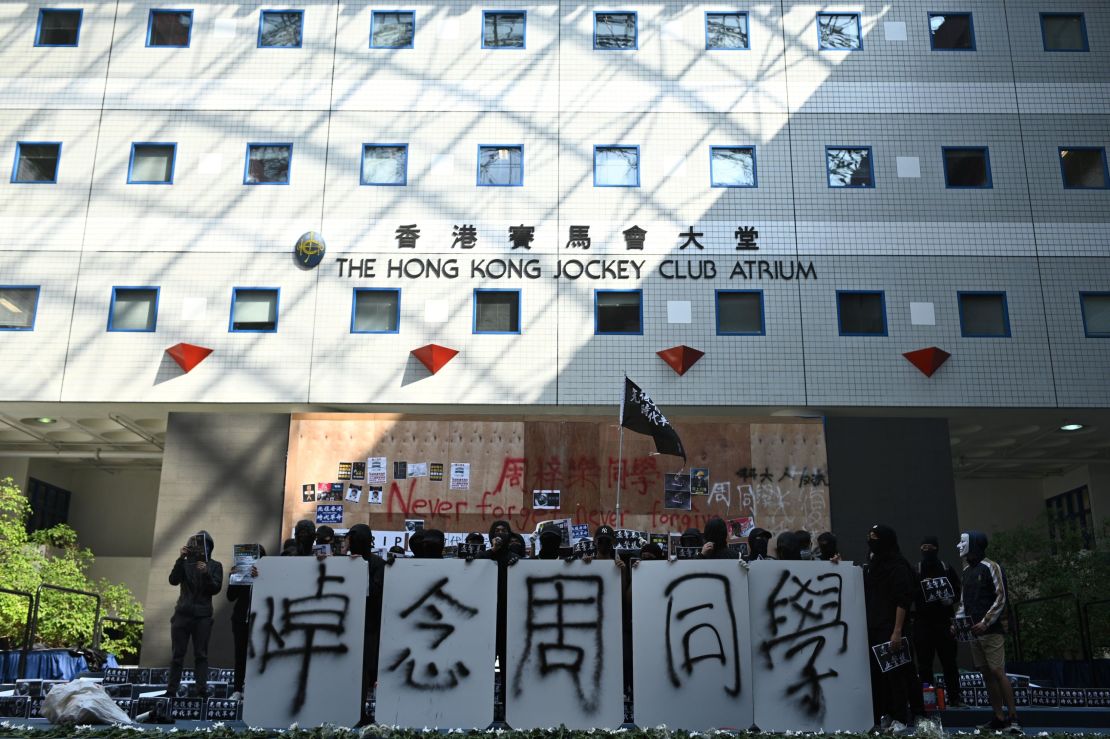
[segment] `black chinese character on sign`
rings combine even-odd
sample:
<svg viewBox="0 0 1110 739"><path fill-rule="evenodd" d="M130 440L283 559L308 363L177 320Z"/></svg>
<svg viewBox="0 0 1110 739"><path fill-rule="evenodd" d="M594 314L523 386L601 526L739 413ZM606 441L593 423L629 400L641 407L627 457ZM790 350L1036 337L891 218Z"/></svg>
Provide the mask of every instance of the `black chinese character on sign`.
<svg viewBox="0 0 1110 739"><path fill-rule="evenodd" d="M513 680L513 691L516 696L522 695L526 668L533 665L542 680L557 672L567 672L572 681L582 710L592 714L598 709L603 661L603 602L604 582L600 576L565 576L526 578L527 606L524 654L516 669Z"/></svg>
<svg viewBox="0 0 1110 739"><path fill-rule="evenodd" d="M690 677L698 663L705 661L720 663L720 683L727 694L734 697L740 693L740 658L736 616L734 612L730 582L725 576L711 574L694 574L680 577L669 584L664 593L668 597L665 641L668 672L672 685L681 687L680 673ZM714 597L698 597L692 600L682 591L689 590L695 594L705 583L713 585Z"/></svg>
<svg viewBox="0 0 1110 739"><path fill-rule="evenodd" d="M759 475L759 482L773 482L774 480L773 475L768 468L765 468L764 472Z"/></svg>
<svg viewBox="0 0 1110 739"><path fill-rule="evenodd" d="M798 664L796 660L805 659L800 665L798 680L787 688L787 697L799 694L801 707L811 716L819 717L824 715L825 705L821 681L839 676L833 668L822 668L818 663L830 637L834 639L839 634L839 654L846 653L848 642L848 625L842 618L842 577L834 573L826 573L803 580L789 571L783 571L766 604L771 636L759 646L768 668L774 668L776 653L787 666Z"/></svg>
<svg viewBox="0 0 1110 739"><path fill-rule="evenodd" d="M643 250L647 231L635 225L623 232L626 246L626 250Z"/></svg>
<svg viewBox="0 0 1110 739"><path fill-rule="evenodd" d="M682 232L679 234L680 238L683 237L687 240L678 248L684 249L688 246L693 245L700 249L704 249L704 247L701 243L697 241L697 237L704 236L703 232L698 232L694 231L694 227L690 226L688 232Z"/></svg>
<svg viewBox="0 0 1110 739"><path fill-rule="evenodd" d="M525 226L522 224L515 227L509 226L509 239L512 244L512 249L522 248L527 249L531 249L531 244L534 240L535 226Z"/></svg>
<svg viewBox="0 0 1110 739"><path fill-rule="evenodd" d="M758 250L757 240L760 233L754 227L748 226L742 226L737 228L734 234L737 241L736 250Z"/></svg>
<svg viewBox="0 0 1110 739"><path fill-rule="evenodd" d="M446 577L433 584L420 598L399 613L402 620L413 618L412 628L420 632L427 632L429 638L427 643L403 648L388 668L390 672L402 670L406 686L418 690L431 691L452 689L472 673L462 661L456 660L445 668L428 659L429 653L438 650L439 646L454 633L455 627L449 620L471 619L479 615L478 609L464 604L443 590L449 581ZM417 666L418 659L424 664L418 671Z"/></svg>
<svg viewBox="0 0 1110 739"><path fill-rule="evenodd" d="M736 476L743 480L750 480L758 475L758 471L756 468L742 467L735 472Z"/></svg>
<svg viewBox="0 0 1110 739"><path fill-rule="evenodd" d="M786 479L790 479L792 480L797 476L797 472L794 467L786 467L778 480L776 480L780 482Z"/></svg>
<svg viewBox="0 0 1110 739"><path fill-rule="evenodd" d="M472 249L476 245L477 239L477 230L475 226L471 225L455 225L453 232L454 241L451 246L453 249L457 244L460 248L467 249Z"/></svg>
<svg viewBox="0 0 1110 739"><path fill-rule="evenodd" d="M589 226L581 226L571 225L569 228L569 239L565 248L574 248L589 249L591 245L591 239L589 235Z"/></svg>
<svg viewBox="0 0 1110 739"><path fill-rule="evenodd" d="M824 486L827 482L827 478L825 474L822 470L818 469L814 471L812 479L812 485L815 487L819 487Z"/></svg>
<svg viewBox="0 0 1110 739"><path fill-rule="evenodd" d="M322 561L319 565L315 594L306 597L282 599L280 616L275 626L275 605L273 596L266 598L265 607L267 614L266 621L262 628L263 642L259 673L263 673L271 659L299 656L301 664L292 710L295 715L304 705L312 656L323 654L345 654L349 650L341 638L345 631L345 624L350 598L342 594L324 594L328 583L344 583L345 577L327 575L325 565Z"/></svg>
<svg viewBox="0 0 1110 739"><path fill-rule="evenodd" d="M398 242L398 248L415 248L416 244L416 240L420 237L420 231L415 223L408 225L401 225L396 230L395 237Z"/></svg>

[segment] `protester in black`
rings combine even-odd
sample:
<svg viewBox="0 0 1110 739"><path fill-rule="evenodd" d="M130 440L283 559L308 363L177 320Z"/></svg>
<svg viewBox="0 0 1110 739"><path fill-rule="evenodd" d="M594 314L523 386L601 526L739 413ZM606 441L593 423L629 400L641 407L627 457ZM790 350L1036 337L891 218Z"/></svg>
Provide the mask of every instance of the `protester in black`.
<svg viewBox="0 0 1110 739"><path fill-rule="evenodd" d="M704 530L704 538L705 542L701 550L701 559L737 559L735 553L729 550L727 542L728 536L728 527L724 520L718 517L713 517L706 522Z"/></svg>
<svg viewBox="0 0 1110 739"><path fill-rule="evenodd" d="M424 529L420 546L421 554L417 555L423 558L432 559L442 559L445 546L445 536L443 532L437 529Z"/></svg>
<svg viewBox="0 0 1110 739"><path fill-rule="evenodd" d="M414 558L423 558L424 556L423 541L425 533L423 529L420 529L409 535L407 545Z"/></svg>
<svg viewBox="0 0 1110 739"><path fill-rule="evenodd" d="M334 529L328 525L323 525L316 528L315 545L325 545L327 548L327 553L330 554L333 552L333 543L335 538Z"/></svg>
<svg viewBox="0 0 1110 739"><path fill-rule="evenodd" d="M749 562L767 559L772 559L768 554L768 546L773 534L762 528L756 527L748 534L749 553L744 559Z"/></svg>
<svg viewBox="0 0 1110 739"><path fill-rule="evenodd" d="M839 561L839 554L837 538L832 532L824 532L817 537L818 547L818 553L817 558L823 561Z"/></svg>
<svg viewBox="0 0 1110 739"><path fill-rule="evenodd" d="M950 706L962 706L957 661L957 644L951 632L951 622L960 594L960 579L955 570L940 558L937 536L925 536L920 545L921 558L916 569L918 586L915 592L916 605L914 627L914 639L919 675L925 682L933 683L934 656L939 658L944 672L946 703ZM947 580L952 592L950 597L929 601L924 583L940 578Z"/></svg>
<svg viewBox="0 0 1110 739"><path fill-rule="evenodd" d="M316 528L314 522L307 520L300 520L295 524L293 537L296 542L296 556L309 556L313 554L313 547L316 537Z"/></svg>
<svg viewBox="0 0 1110 739"><path fill-rule="evenodd" d="M643 546L641 550L641 559L644 561L663 560L667 558L665 553L660 545L657 543L652 542Z"/></svg>
<svg viewBox="0 0 1110 739"><path fill-rule="evenodd" d="M776 556L777 560L794 561L803 560L801 543L797 534L789 531L784 531L777 536L776 543Z"/></svg>
<svg viewBox="0 0 1110 739"><path fill-rule="evenodd" d="M514 555L510 547L512 530L509 522L505 520L495 520L491 525L489 531L490 548L482 553L481 558L493 560L498 564L497 581L497 613L495 638L496 658L501 670L501 681L498 686L495 709L494 721L504 721L504 682L506 659L506 613L505 608L507 593L507 568L512 560L514 564L519 558Z"/></svg>
<svg viewBox="0 0 1110 739"><path fill-rule="evenodd" d="M796 539L799 550L799 559L805 560L809 560L813 559L812 544L812 536L807 530L798 530L792 533Z"/></svg>
<svg viewBox="0 0 1110 739"><path fill-rule="evenodd" d="M349 557L360 557L368 563L369 588L366 603L366 612L364 624L363 689L364 696L374 687L377 678L379 642L382 614L382 598L384 586L385 561L374 552L374 538L372 530L365 524L355 524L349 530L347 536ZM369 719L363 710L363 720Z"/></svg>
<svg viewBox="0 0 1110 739"><path fill-rule="evenodd" d="M704 545L704 540L701 531L692 527L684 531L679 540L680 546L687 547L696 547L700 549Z"/></svg>
<svg viewBox="0 0 1110 739"><path fill-rule="evenodd" d="M215 544L208 531L201 531L188 539L169 575L169 583L180 588L179 595L171 621L171 645L172 653L167 692L170 697L175 696L180 685L185 655L191 639L195 665L195 693L203 697L207 691L208 663L207 651L213 623L212 597L222 589L222 563L210 558Z"/></svg>
<svg viewBox="0 0 1110 739"><path fill-rule="evenodd" d="M557 526L550 524L546 524L540 528L539 539L540 547L537 556L538 559L545 560L558 559L562 538L560 530Z"/></svg>
<svg viewBox="0 0 1110 739"><path fill-rule="evenodd" d="M297 541L293 538L289 538L283 542L280 556L297 556L298 546Z"/></svg>
<svg viewBox="0 0 1110 739"><path fill-rule="evenodd" d="M234 603L232 610L231 621L234 646L234 676L233 693L243 694L244 688L244 680L249 634L249 618L251 607L252 586L248 584L233 584L229 583L227 590L227 599ZM266 556L265 548L258 543L259 557ZM257 575L257 570L252 567L252 575Z"/></svg>

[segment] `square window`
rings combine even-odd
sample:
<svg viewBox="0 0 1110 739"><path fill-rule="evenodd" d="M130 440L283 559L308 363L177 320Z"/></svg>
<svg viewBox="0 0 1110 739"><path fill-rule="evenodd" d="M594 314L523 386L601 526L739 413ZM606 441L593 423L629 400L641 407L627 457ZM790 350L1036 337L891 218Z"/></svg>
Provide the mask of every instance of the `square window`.
<svg viewBox="0 0 1110 739"><path fill-rule="evenodd" d="M361 185L378 185L403 186L407 184L407 144L364 144L361 171Z"/></svg>
<svg viewBox="0 0 1110 739"><path fill-rule="evenodd" d="M107 330L113 332L154 332L156 329L159 287L113 287Z"/></svg>
<svg viewBox="0 0 1110 739"><path fill-rule="evenodd" d="M856 13L817 13L818 45L820 50L862 50L862 38L860 14Z"/></svg>
<svg viewBox="0 0 1110 739"><path fill-rule="evenodd" d="M594 187L640 187L639 168L639 146L594 146Z"/></svg>
<svg viewBox="0 0 1110 739"><path fill-rule="evenodd" d="M484 11L483 18L482 47L492 49L524 49L526 37L526 11Z"/></svg>
<svg viewBox="0 0 1110 739"><path fill-rule="evenodd" d="M36 183L41 184L56 183L60 157L61 143L47 142L18 142L16 148L16 156L11 182L16 183Z"/></svg>
<svg viewBox="0 0 1110 739"><path fill-rule="evenodd" d="M837 291L837 302L839 332L840 336L887 336L885 308L885 294L880 291Z"/></svg>
<svg viewBox="0 0 1110 739"><path fill-rule="evenodd" d="M253 185L265 184L280 185L289 185L292 144L248 144L247 151L247 158L244 184Z"/></svg>
<svg viewBox="0 0 1110 739"><path fill-rule="evenodd" d="M755 153L754 147L736 147L710 146L711 158L711 187L757 187Z"/></svg>
<svg viewBox="0 0 1110 739"><path fill-rule="evenodd" d="M826 155L828 186L836 188L873 188L875 184L872 163L872 152L871 147L826 147Z"/></svg>
<svg viewBox="0 0 1110 739"><path fill-rule="evenodd" d="M614 334L639 335L643 334L642 321L642 290L629 291L595 290L595 334Z"/></svg>
<svg viewBox="0 0 1110 739"><path fill-rule="evenodd" d="M1010 331L1005 293L992 293L962 292L958 294L961 334L965 337L1010 337Z"/></svg>
<svg viewBox="0 0 1110 739"><path fill-rule="evenodd" d="M717 335L765 335L765 328L763 312L763 291L738 291L718 290L716 294L717 304Z"/></svg>
<svg viewBox="0 0 1110 739"><path fill-rule="evenodd" d="M1110 178L1108 174L1105 149L1092 147L1070 148L1061 147L1059 150L1064 187L1068 188L1089 189L1105 189L1110 187Z"/></svg>
<svg viewBox="0 0 1110 739"><path fill-rule="evenodd" d="M1081 309L1086 337L1095 338L1110 338L1110 293L1080 293Z"/></svg>
<svg viewBox="0 0 1110 739"><path fill-rule="evenodd" d="M258 48L298 48L302 47L303 25L303 11L299 10L261 10Z"/></svg>
<svg viewBox="0 0 1110 739"><path fill-rule="evenodd" d="M750 50L749 39L748 14L744 12L706 12L705 16L706 30L706 50Z"/></svg>
<svg viewBox="0 0 1110 739"><path fill-rule="evenodd" d="M279 291L275 288L233 288L233 294L229 332L277 332Z"/></svg>
<svg viewBox="0 0 1110 739"><path fill-rule="evenodd" d="M82 9L40 9L38 27L34 46L65 46L74 47L78 46L80 29L83 13Z"/></svg>
<svg viewBox="0 0 1110 739"><path fill-rule="evenodd" d="M637 12L594 12L594 49L603 50L634 50L638 48Z"/></svg>
<svg viewBox="0 0 1110 739"><path fill-rule="evenodd" d="M498 290L474 289L474 316L473 333L520 333L520 290Z"/></svg>
<svg viewBox="0 0 1110 739"><path fill-rule="evenodd" d="M353 295L351 333L399 333L400 290L393 289L354 288Z"/></svg>
<svg viewBox="0 0 1110 739"><path fill-rule="evenodd" d="M946 187L951 188L992 188L988 148L984 147L969 147L965 148L943 148L943 159Z"/></svg>
<svg viewBox="0 0 1110 739"><path fill-rule="evenodd" d="M172 184L174 171L176 144L170 143L136 143L132 145L131 159L127 180L128 184Z"/></svg>
<svg viewBox="0 0 1110 739"><path fill-rule="evenodd" d="M372 11L370 48L413 48L415 32L415 11Z"/></svg>
<svg viewBox="0 0 1110 739"><path fill-rule="evenodd" d="M1085 18L1082 13L1071 14L1041 13L1041 20L1044 51L1083 52L1089 51L1089 44L1085 24Z"/></svg>
<svg viewBox="0 0 1110 739"><path fill-rule="evenodd" d="M477 185L482 186L521 186L523 182L523 147L519 145L480 145L478 155Z"/></svg>
<svg viewBox="0 0 1110 739"><path fill-rule="evenodd" d="M193 10L150 10L147 47L187 47L190 45Z"/></svg>
<svg viewBox="0 0 1110 739"><path fill-rule="evenodd" d="M39 295L39 286L0 286L0 330L33 330L37 312L37 306Z"/></svg>
<svg viewBox="0 0 1110 739"><path fill-rule="evenodd" d="M933 50L975 50L975 41L971 13L929 13L929 20L931 39L931 46Z"/></svg>

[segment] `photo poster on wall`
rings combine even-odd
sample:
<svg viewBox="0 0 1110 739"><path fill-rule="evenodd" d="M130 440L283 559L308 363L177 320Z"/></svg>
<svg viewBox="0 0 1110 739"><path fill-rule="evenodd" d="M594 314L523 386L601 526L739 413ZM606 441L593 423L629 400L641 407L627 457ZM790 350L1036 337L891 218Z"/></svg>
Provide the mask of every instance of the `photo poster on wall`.
<svg viewBox="0 0 1110 739"><path fill-rule="evenodd" d="M617 728L623 723L623 644L621 610L621 570L608 560L562 562L558 560L523 560L507 570L506 634L507 666L505 677L506 722L515 729L545 728L562 725L572 729Z"/></svg>
<svg viewBox="0 0 1110 739"><path fill-rule="evenodd" d="M747 623L749 614L747 571L736 560L695 560L679 562L642 562L632 570L633 653L635 722L642 727L667 726L700 731L715 729L745 731L752 725L754 716L751 642Z"/></svg>
<svg viewBox="0 0 1110 739"><path fill-rule="evenodd" d="M865 616L862 570L848 563L761 560L749 564L749 612L753 673L759 676L754 686L755 724L765 731L866 731L872 724L868 641Z"/></svg>
<svg viewBox="0 0 1110 739"><path fill-rule="evenodd" d="M493 720L492 668L495 657L495 630L497 618L497 564L489 560L436 560L412 559L394 561L385 578L375 718L378 724L430 729L484 729Z"/></svg>
<svg viewBox="0 0 1110 739"><path fill-rule="evenodd" d="M350 480L352 476L352 469L353 465L352 462L340 462L338 465L337 480Z"/></svg>
<svg viewBox="0 0 1110 739"><path fill-rule="evenodd" d="M360 719L365 608L369 567L362 558L329 557L320 562L310 557L263 557L256 564L259 574L252 587L250 643L255 647L248 655L244 682L250 685L250 693L243 702L243 720L249 727L284 728L296 722L302 729L330 724L353 727Z"/></svg>
<svg viewBox="0 0 1110 739"><path fill-rule="evenodd" d="M428 464L428 477L430 482L442 482L444 478L444 464L441 462L433 462Z"/></svg>
<svg viewBox="0 0 1110 739"><path fill-rule="evenodd" d="M302 484L302 503L311 503L316 501L316 485L313 483Z"/></svg>
<svg viewBox="0 0 1110 739"><path fill-rule="evenodd" d="M691 478L689 474L673 473L666 473L664 477L664 509L691 511L692 504L691 497Z"/></svg>
<svg viewBox="0 0 1110 739"><path fill-rule="evenodd" d="M691 495L709 495L709 470L706 468L692 468L690 472L691 490Z"/></svg>

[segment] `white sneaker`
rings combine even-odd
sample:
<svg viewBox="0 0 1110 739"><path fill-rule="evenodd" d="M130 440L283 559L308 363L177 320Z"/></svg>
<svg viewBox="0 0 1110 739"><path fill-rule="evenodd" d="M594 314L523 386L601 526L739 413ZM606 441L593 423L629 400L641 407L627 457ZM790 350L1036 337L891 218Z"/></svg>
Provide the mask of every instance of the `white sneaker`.
<svg viewBox="0 0 1110 739"><path fill-rule="evenodd" d="M243 693L239 691L236 691L229 696L229 700L236 700L241 701L243 698Z"/></svg>
<svg viewBox="0 0 1110 739"><path fill-rule="evenodd" d="M902 735L912 733L912 729L900 721L894 720L889 724L888 730L895 735Z"/></svg>

